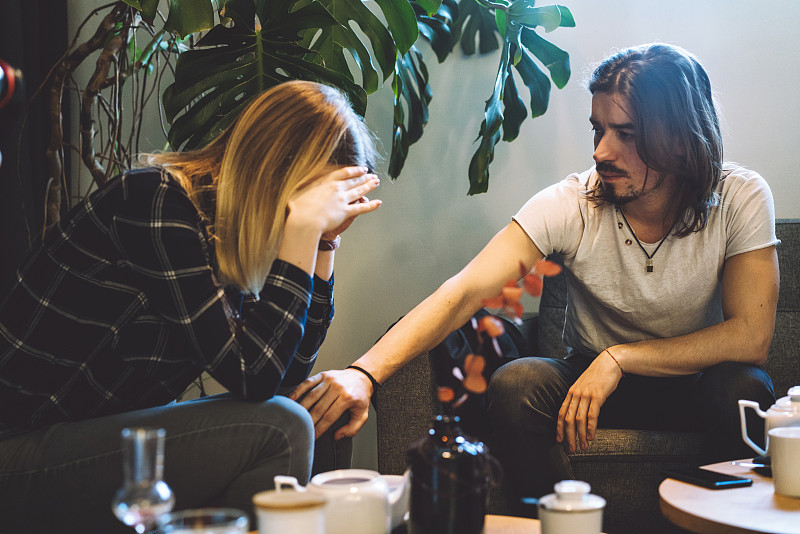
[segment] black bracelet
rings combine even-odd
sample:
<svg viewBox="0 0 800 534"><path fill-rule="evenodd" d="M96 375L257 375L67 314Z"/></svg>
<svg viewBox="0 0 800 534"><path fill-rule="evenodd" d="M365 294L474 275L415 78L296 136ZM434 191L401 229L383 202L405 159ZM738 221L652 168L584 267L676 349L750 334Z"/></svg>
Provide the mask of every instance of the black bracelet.
<svg viewBox="0 0 800 534"><path fill-rule="evenodd" d="M354 365L350 365L345 369L353 369L358 371L364 374L369 380L373 386L373 390L371 398L371 403L376 407L376 397L377 393L381 386L373 376L369 372L362 368L358 366Z"/></svg>

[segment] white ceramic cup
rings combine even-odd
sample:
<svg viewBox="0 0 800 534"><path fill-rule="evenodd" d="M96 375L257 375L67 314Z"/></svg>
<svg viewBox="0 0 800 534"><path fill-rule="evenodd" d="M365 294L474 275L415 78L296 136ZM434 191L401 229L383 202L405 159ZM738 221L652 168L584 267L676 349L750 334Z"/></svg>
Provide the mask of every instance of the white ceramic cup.
<svg viewBox="0 0 800 534"><path fill-rule="evenodd" d="M308 534L325 534L325 507L327 503L325 496L313 493L289 491L268 490L255 494L253 499L258 525L259 534L303 533Z"/></svg>
<svg viewBox="0 0 800 534"><path fill-rule="evenodd" d="M791 427L780 427L769 430L769 446L773 481L776 494L793 497L800 497L800 427L793 426Z"/></svg>

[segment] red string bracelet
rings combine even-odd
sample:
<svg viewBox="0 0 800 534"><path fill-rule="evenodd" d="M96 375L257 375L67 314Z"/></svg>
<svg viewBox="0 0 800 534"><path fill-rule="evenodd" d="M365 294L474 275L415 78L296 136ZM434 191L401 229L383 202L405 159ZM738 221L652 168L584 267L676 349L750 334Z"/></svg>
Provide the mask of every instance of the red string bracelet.
<svg viewBox="0 0 800 534"><path fill-rule="evenodd" d="M616 364L620 370L621 374L623 378L625 377L625 373L623 369L617 360L613 355L607 348L604 352L608 353L609 355Z"/></svg>

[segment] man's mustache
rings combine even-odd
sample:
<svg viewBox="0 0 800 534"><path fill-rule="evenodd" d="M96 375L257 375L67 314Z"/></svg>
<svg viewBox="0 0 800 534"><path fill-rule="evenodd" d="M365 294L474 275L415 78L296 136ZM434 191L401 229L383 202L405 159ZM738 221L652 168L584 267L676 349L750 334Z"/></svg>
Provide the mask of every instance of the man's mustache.
<svg viewBox="0 0 800 534"><path fill-rule="evenodd" d="M612 164L604 162L601 162L596 164L595 168L598 173L615 175L620 176L627 176L627 172L623 171L623 170L616 167Z"/></svg>

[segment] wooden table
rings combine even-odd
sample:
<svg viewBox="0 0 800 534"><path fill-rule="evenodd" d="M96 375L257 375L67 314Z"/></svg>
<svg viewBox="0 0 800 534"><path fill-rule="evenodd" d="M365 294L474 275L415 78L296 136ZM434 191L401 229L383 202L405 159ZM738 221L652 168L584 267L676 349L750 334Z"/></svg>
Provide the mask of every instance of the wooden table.
<svg viewBox="0 0 800 534"><path fill-rule="evenodd" d="M486 515L484 525L483 534L541 534L540 520L508 516L496 515Z"/></svg>
<svg viewBox="0 0 800 534"><path fill-rule="evenodd" d="M752 478L752 486L733 489L712 490L671 479L664 479L659 488L661 511L670 521L681 527L700 534L735 533L767 533L800 534L800 499L775 495L772 479L755 473L749 468L732 465L730 461L703 466L714 471Z"/></svg>
<svg viewBox="0 0 800 534"><path fill-rule="evenodd" d="M496 515L486 515L483 534L541 534L540 522L535 519ZM251 531L250 534L258 534L258 531ZM394 530L397 531L405 527L401 526Z"/></svg>

